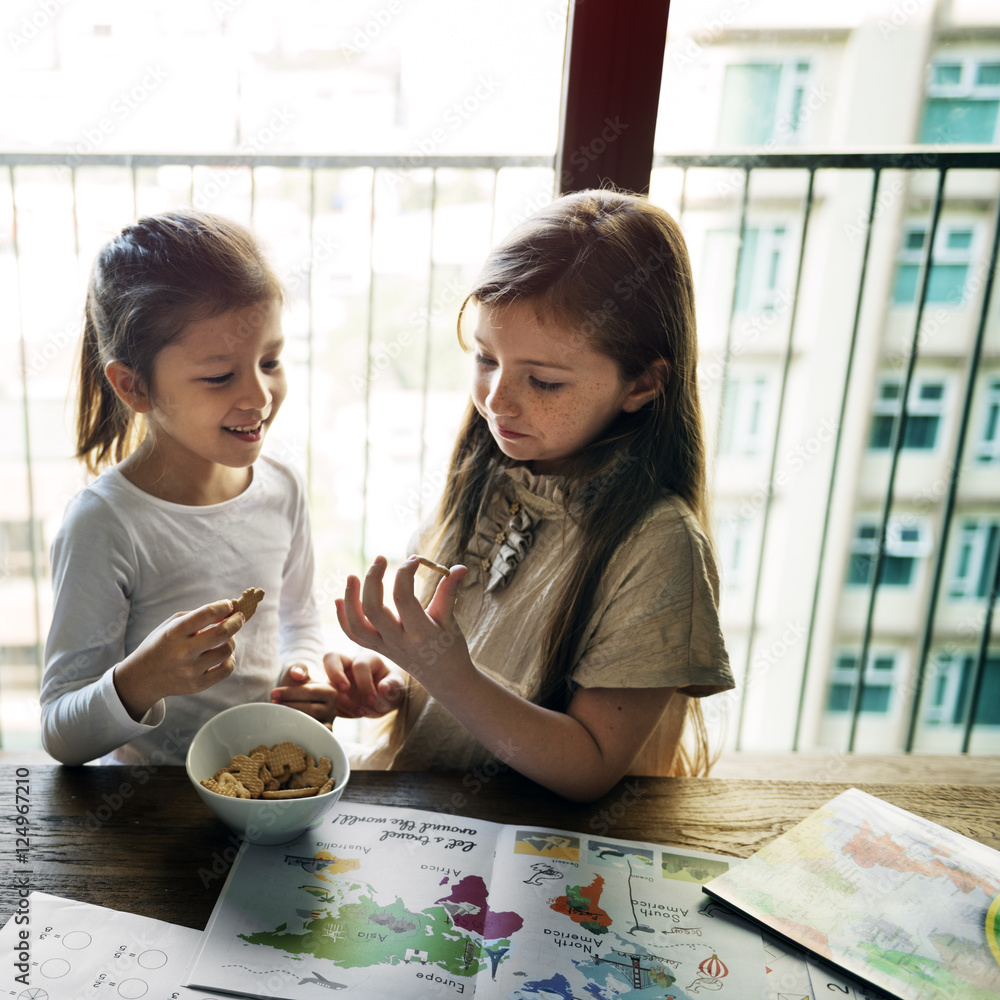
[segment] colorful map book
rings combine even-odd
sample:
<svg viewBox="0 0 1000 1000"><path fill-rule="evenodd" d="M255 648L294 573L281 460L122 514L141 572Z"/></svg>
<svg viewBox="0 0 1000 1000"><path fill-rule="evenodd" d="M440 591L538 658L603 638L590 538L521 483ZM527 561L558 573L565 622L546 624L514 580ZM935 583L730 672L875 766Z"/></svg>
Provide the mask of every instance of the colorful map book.
<svg viewBox="0 0 1000 1000"><path fill-rule="evenodd" d="M848 789L741 864L705 884L704 891L774 932L899 1000L996 1000L1000 995L1000 853L857 789Z"/></svg>
<svg viewBox="0 0 1000 1000"><path fill-rule="evenodd" d="M736 859L613 838L602 820L591 835L520 825L502 825L444 813L341 802L322 824L292 844L271 847L241 846L191 965L187 985L248 996L295 1000L328 996L375 998L584 998L669 997L692 1000L709 994L733 1000L758 1000L767 994L761 933L701 893L702 884L737 863Z"/></svg>

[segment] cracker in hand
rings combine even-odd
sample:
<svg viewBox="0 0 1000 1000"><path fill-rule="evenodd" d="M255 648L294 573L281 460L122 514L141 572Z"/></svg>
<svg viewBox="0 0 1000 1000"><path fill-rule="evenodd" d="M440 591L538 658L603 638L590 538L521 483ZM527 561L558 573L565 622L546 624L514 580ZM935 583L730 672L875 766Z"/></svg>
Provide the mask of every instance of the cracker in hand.
<svg viewBox="0 0 1000 1000"><path fill-rule="evenodd" d="M264 590L257 588L249 588L244 590L240 598L233 600L233 613L238 611L242 613L245 621L248 621L254 613L258 604L264 596Z"/></svg>

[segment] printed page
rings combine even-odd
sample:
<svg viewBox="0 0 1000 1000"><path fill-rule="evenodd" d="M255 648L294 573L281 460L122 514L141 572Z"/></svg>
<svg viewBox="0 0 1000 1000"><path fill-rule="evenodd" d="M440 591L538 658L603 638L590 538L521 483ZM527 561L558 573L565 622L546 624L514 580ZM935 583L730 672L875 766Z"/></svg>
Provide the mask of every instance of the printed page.
<svg viewBox="0 0 1000 1000"><path fill-rule="evenodd" d="M243 845L204 934L187 983L203 988L228 990L252 997L294 1000L324 996L327 990L367 1000L472 996L480 970L503 961L521 927L520 916L497 909L490 886L499 824L445 814L345 802L298 842L274 847Z"/></svg>
<svg viewBox="0 0 1000 1000"><path fill-rule="evenodd" d="M767 1000L835 1000L838 996L844 1000L893 1000L888 995L845 975L842 971L819 962L802 950L790 943L771 934L765 930L762 934L766 968Z"/></svg>
<svg viewBox="0 0 1000 1000"><path fill-rule="evenodd" d="M841 1000L895 1000L892 996L881 991L872 986L845 975L842 971L818 962L811 958L807 962L817 996L833 998L841 998Z"/></svg>
<svg viewBox="0 0 1000 1000"><path fill-rule="evenodd" d="M32 891L0 932L0 996L29 1000L138 1000L145 997L160 1000L221 1000L221 993L183 987L191 955L201 938L201 931L149 918Z"/></svg>
<svg viewBox="0 0 1000 1000"><path fill-rule="evenodd" d="M804 953L789 944L765 931L762 935L764 947L768 1000L818 1000L810 972L810 965Z"/></svg>
<svg viewBox="0 0 1000 1000"><path fill-rule="evenodd" d="M647 844L525 826L506 826L499 836L491 903L498 911L518 915L523 925L506 941L485 941L489 981L480 983L476 995L485 998L573 997L614 998L661 996L689 1000L709 995L737 1000L767 996L762 935L753 925L704 895L701 884L739 863L738 859Z"/></svg>

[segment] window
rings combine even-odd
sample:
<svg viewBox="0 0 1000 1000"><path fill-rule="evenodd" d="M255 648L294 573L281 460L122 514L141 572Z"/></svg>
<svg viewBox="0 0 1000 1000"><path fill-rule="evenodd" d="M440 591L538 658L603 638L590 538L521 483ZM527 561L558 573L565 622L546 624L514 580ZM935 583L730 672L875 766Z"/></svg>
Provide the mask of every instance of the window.
<svg viewBox="0 0 1000 1000"><path fill-rule="evenodd" d="M926 303L962 305L966 297L965 288L976 242L976 227L973 223L961 224L939 225L933 250L931 267L926 296ZM893 286L892 301L895 306L907 306L917 304L922 269L926 257L927 227L912 224L904 230Z"/></svg>
<svg viewBox="0 0 1000 1000"><path fill-rule="evenodd" d="M0 580L4 577L26 577L32 575L32 524L28 521L0 521ZM34 535L36 551L42 551L40 540L41 524L37 521L34 525Z"/></svg>
<svg viewBox="0 0 1000 1000"><path fill-rule="evenodd" d="M803 122L803 109L810 69L809 60L789 60L782 62L758 62L729 65L725 67L717 142L722 147L796 144L800 141Z"/></svg>
<svg viewBox="0 0 1000 1000"><path fill-rule="evenodd" d="M938 655L934 660L935 680L924 715L925 723L964 726L968 718L977 658L977 654L970 652L946 652ZM974 725L1000 726L1000 654L990 652L984 661L982 680L974 718Z"/></svg>
<svg viewBox="0 0 1000 1000"><path fill-rule="evenodd" d="M913 581L917 560L929 552L929 534L925 522L909 517L890 518L885 537L885 547L880 570L879 585L903 587L910 586ZM858 521L853 538L846 582L850 586L870 585L878 549L878 525L874 519L866 518Z"/></svg>
<svg viewBox="0 0 1000 1000"><path fill-rule="evenodd" d="M1000 378L991 378L988 383L980 436L975 448L975 462L980 463L1000 463Z"/></svg>
<svg viewBox="0 0 1000 1000"><path fill-rule="evenodd" d="M986 598L992 589L1000 537L1000 522L995 518L965 518L959 528L956 560L949 592L952 598Z"/></svg>
<svg viewBox="0 0 1000 1000"><path fill-rule="evenodd" d="M902 448L912 450L930 451L935 449L947 400L945 380L939 378L917 377L912 380L910 395L907 405L907 418ZM897 424L902 410L902 379L895 377L886 377L881 380L877 392L868 447L873 450L885 450L892 447Z"/></svg>
<svg viewBox="0 0 1000 1000"><path fill-rule="evenodd" d="M932 62L918 141L923 144L990 144L995 141L1000 100L1000 57L981 59L969 57L962 59L937 60Z"/></svg>
<svg viewBox="0 0 1000 1000"><path fill-rule="evenodd" d="M765 374L749 375L730 375L725 387L719 447L719 454L737 457L755 457L763 453L764 435L764 411L769 379Z"/></svg>
<svg viewBox="0 0 1000 1000"><path fill-rule="evenodd" d="M786 255L787 231L784 225L745 228L735 293L735 308L738 312L761 313L774 312L780 297L778 285L783 272Z"/></svg>
<svg viewBox="0 0 1000 1000"><path fill-rule="evenodd" d="M744 589L748 570L749 556L748 522L734 511L730 516L720 519L716 525L716 533L720 582L723 589L727 592L738 592Z"/></svg>
<svg viewBox="0 0 1000 1000"><path fill-rule="evenodd" d="M860 703L860 712L876 714L885 714L889 712L892 701L892 693L898 666L898 655L894 652L880 652L870 651ZM839 653L836 658L832 672L827 702L827 711L833 713L850 712L857 682L857 655L853 653Z"/></svg>

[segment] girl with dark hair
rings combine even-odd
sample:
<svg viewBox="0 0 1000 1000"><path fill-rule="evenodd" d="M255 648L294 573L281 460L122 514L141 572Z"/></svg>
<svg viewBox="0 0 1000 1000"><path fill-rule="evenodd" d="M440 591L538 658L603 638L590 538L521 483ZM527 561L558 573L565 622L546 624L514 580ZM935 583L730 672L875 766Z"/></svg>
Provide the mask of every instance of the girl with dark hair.
<svg viewBox="0 0 1000 1000"><path fill-rule="evenodd" d="M326 722L333 718L334 694L328 684L309 681L309 665L320 664L324 643L312 591L313 561L305 490L292 468L260 452L287 391L282 365L281 284L248 229L216 215L175 212L141 219L113 238L96 257L88 287L79 375L77 453L92 474L109 467L72 499L52 547L54 607L41 694L43 746L63 763L80 763L110 754L117 763L183 763L188 743L207 718L233 704L279 697ZM249 622L221 594L237 595L247 587L261 587L266 595Z"/></svg>
<svg viewBox="0 0 1000 1000"><path fill-rule="evenodd" d="M698 698L734 687L717 613L718 583L709 537L704 443L696 374L697 352L693 287L687 249L673 218L643 198L601 190L561 197L526 221L493 250L459 314L459 341L476 352L472 391L436 519L419 538L420 551L451 568L446 577L426 574L414 556L402 564L393 581L394 611L382 602L386 560L377 557L364 582L350 576L337 615L350 638L388 658L338 669L327 657L340 715L387 715L387 736L357 764L407 769L481 769L495 758L566 797L587 800L603 795L623 774L706 774L711 758ZM694 743L689 748L681 738L686 721Z"/></svg>

